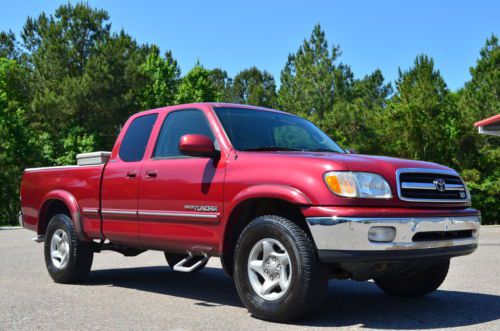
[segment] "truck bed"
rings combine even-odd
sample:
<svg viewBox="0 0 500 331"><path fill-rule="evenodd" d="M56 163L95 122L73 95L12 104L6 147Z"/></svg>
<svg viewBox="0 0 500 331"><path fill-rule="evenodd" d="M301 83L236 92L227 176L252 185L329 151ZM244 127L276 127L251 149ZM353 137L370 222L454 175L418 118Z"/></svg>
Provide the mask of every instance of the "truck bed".
<svg viewBox="0 0 500 331"><path fill-rule="evenodd" d="M46 212L47 208L51 198L59 198L63 197L68 200L78 201L79 208L77 216L81 218L84 231L89 237L100 237L101 230L100 217L97 213L86 214L83 209L94 210L98 210L99 206L99 198L102 172L104 168L104 164L97 165L77 166L63 166L26 169L23 175L21 189L21 211L23 215L24 226L35 231L40 235L43 230L41 223L48 222Z"/></svg>

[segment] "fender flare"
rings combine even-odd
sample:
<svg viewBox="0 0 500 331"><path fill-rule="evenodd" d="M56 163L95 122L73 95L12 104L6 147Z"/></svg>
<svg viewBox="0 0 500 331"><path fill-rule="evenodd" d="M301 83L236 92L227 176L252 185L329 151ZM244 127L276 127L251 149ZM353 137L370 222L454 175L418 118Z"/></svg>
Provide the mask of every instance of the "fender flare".
<svg viewBox="0 0 500 331"><path fill-rule="evenodd" d="M230 207L224 217L223 235L220 246L220 251L223 252L225 239L228 232L228 226L230 226L229 222L232 214L240 204L251 199L266 198L283 200L295 205L311 205L312 201L301 191L291 186L278 184L261 184L248 187L239 192L230 203Z"/></svg>
<svg viewBox="0 0 500 331"><path fill-rule="evenodd" d="M248 187L237 194L231 203L231 211L238 205L243 201L254 198L273 198L277 199L284 200L293 204L306 205L312 204L312 202L304 193L297 189L291 186L286 185L274 184L262 184Z"/></svg>
<svg viewBox="0 0 500 331"><path fill-rule="evenodd" d="M71 193L64 190L53 190L46 194L42 200L41 206L39 208L37 232L40 233L40 220L42 216L46 214L46 210L49 206L48 202L52 200L58 200L65 204L70 212L70 216L74 224L77 235L80 240L84 241L88 241L90 240L86 235L83 229L83 224L81 216L81 211L77 201L75 197Z"/></svg>

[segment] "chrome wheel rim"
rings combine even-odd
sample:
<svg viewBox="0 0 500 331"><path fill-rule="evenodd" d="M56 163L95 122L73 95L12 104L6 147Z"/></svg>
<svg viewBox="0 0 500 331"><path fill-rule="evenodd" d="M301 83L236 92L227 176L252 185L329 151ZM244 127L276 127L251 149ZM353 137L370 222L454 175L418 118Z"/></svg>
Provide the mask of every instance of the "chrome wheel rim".
<svg viewBox="0 0 500 331"><path fill-rule="evenodd" d="M285 248L278 240L267 238L261 240L254 245L250 253L248 261L248 275L250 283L254 291L262 298L266 300L276 300L280 298L286 293L290 286L292 279L292 268L289 254Z"/></svg>
<svg viewBox="0 0 500 331"><path fill-rule="evenodd" d="M69 259L70 251L70 246L68 236L65 231L61 229L57 229L52 235L50 248L52 264L58 269L63 269L67 264Z"/></svg>

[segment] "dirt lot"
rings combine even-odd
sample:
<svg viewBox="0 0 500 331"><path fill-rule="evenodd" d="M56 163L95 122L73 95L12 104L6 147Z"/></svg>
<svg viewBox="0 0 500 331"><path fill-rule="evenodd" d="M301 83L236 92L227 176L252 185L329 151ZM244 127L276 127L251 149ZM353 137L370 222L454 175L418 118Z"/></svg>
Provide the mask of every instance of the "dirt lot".
<svg viewBox="0 0 500 331"><path fill-rule="evenodd" d="M19 329L143 329L281 329L334 327L384 329L435 329L448 328L500 330L500 226L482 228L479 248L473 255L454 259L447 279L440 290L425 298L413 299L401 299L389 297L383 293L371 282L330 281L328 299L321 310L315 315L294 325L283 325L264 322L253 318L242 305L237 296L232 280L223 274L218 259L213 259L202 272L192 275L174 273L167 267L161 252L147 252L137 257L127 258L112 252L96 253L91 274L87 282L80 285L56 285L47 274L43 258L43 246L30 241L34 234L26 230L0 230L0 330Z"/></svg>

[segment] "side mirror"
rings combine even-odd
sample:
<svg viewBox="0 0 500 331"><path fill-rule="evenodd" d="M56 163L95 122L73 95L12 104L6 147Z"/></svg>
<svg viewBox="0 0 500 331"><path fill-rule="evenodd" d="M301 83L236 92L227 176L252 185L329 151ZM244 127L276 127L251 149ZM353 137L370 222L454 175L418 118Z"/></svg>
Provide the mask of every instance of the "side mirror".
<svg viewBox="0 0 500 331"><path fill-rule="evenodd" d="M198 134L188 134L181 137L179 143L179 149L181 153L188 156L209 157L213 157L216 153L214 144L211 139L207 136Z"/></svg>

